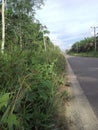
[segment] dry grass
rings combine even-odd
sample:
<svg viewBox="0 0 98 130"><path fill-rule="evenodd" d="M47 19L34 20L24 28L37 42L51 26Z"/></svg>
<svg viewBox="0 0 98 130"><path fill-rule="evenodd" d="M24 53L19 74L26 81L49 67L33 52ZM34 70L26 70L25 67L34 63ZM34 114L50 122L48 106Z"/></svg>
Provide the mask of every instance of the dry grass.
<svg viewBox="0 0 98 130"><path fill-rule="evenodd" d="M69 101L70 97L69 91L70 83L68 79L68 75L67 77L66 75L65 84L60 86L58 92L59 94L57 95L60 95L59 107L58 111L58 115L56 115L55 119L55 123L56 125L54 130L68 130L68 127L67 122L68 124L66 117L66 106L69 105Z"/></svg>

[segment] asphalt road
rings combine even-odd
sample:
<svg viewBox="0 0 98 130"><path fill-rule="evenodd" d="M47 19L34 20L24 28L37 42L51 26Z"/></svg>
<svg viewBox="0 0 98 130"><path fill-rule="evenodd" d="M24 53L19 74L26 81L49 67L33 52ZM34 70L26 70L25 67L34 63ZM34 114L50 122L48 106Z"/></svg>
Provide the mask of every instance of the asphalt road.
<svg viewBox="0 0 98 130"><path fill-rule="evenodd" d="M91 58L75 57L70 57L69 56L68 61L75 74L76 75L82 89L83 89L84 93L86 96L88 100L91 105L94 112L98 119L98 58Z"/></svg>

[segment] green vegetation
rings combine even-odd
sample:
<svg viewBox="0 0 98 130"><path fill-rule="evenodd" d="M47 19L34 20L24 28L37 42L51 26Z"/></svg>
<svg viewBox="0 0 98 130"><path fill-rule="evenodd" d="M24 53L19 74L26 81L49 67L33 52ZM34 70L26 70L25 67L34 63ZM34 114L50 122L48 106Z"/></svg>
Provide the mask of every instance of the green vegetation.
<svg viewBox="0 0 98 130"><path fill-rule="evenodd" d="M34 14L36 9L40 8L43 3L43 0L31 0L27 1L27 0L22 1L12 0L7 0L7 5L5 13L6 25L5 31L6 33L4 53L0 52L0 129L3 130L53 130L57 128L56 120L58 119L54 119L58 116L58 108L62 101L66 100L67 95L67 91L60 92L60 87L64 85L65 72L65 68L66 64L65 57L61 53L60 49L57 47L54 48L54 46L48 37L44 37L46 44L46 52L44 47L43 38L43 32L49 32L42 29L42 25L39 21L35 20ZM2 33L0 29L0 38ZM64 127L59 129L61 130L65 129ZM0 20L1 23L1 17Z"/></svg>
<svg viewBox="0 0 98 130"><path fill-rule="evenodd" d="M65 63L64 58L62 55L55 51L51 51L47 53L43 51L44 52L35 52L35 50L31 49L22 51L17 47L16 51L13 52L13 55L11 54L6 53L6 54L0 57L0 69L1 67L0 76L0 92L1 90L0 97L0 110L1 128L5 130L7 129L11 130L16 129L22 130L20 129L29 130L33 129L44 130L49 130L53 127L55 127L54 122L55 122L54 117L56 116L58 109L58 101L59 101L61 100L60 95L60 92L58 96L58 92L60 84L63 84L64 78L63 71L65 71ZM61 64L57 64L60 60ZM21 122L21 125L18 123ZM52 54L52 59L51 57Z"/></svg>
<svg viewBox="0 0 98 130"><path fill-rule="evenodd" d="M94 37L88 37L90 38L85 38L85 39L75 43L75 45L74 43L72 47L68 52L68 54L79 56L83 56L94 57L98 57L98 37L96 37L96 52L95 49L95 44Z"/></svg>

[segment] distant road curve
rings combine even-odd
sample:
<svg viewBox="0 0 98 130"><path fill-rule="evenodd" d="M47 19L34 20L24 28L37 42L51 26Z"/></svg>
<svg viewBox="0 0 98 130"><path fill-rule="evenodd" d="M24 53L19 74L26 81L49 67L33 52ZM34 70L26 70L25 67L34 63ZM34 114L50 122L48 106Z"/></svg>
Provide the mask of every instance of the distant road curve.
<svg viewBox="0 0 98 130"><path fill-rule="evenodd" d="M67 59L69 63L75 74L76 75L82 89L83 89L84 93L86 96L88 100L91 105L94 112L98 119L98 58L94 58L80 57L73 57L69 56Z"/></svg>

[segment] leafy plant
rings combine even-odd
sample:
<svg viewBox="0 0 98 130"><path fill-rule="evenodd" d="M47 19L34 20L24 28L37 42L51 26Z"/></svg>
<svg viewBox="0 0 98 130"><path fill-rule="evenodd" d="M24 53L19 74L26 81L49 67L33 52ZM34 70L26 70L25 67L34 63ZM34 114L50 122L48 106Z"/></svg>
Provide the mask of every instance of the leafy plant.
<svg viewBox="0 0 98 130"><path fill-rule="evenodd" d="M5 11L6 21L6 40L4 54L0 54L0 111L0 118L1 126L0 126L2 130L49 130L54 128L55 124L54 118L57 113L58 105L57 95L60 84L63 84L63 76L65 69L65 65L66 65L64 56L61 53L60 49L57 47L54 48L54 46L49 37L45 37L46 39L46 43L47 47L45 52L43 41L43 31L41 27L42 26L39 21L35 20L34 16L36 9L40 8L43 3L43 0L33 0L26 1L28 0L22 1L8 0L7 3L7 7ZM0 30L0 37L2 35ZM45 32L49 32L47 29ZM0 20L1 23L1 17ZM21 121L21 126L20 124Z"/></svg>

